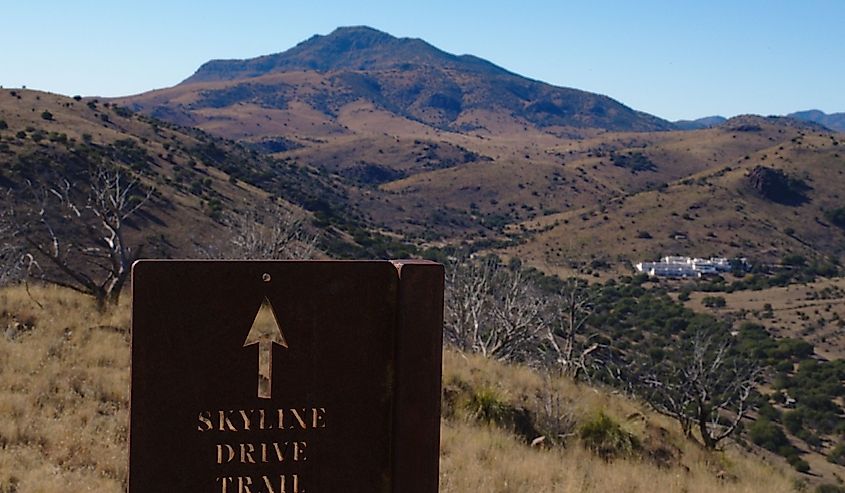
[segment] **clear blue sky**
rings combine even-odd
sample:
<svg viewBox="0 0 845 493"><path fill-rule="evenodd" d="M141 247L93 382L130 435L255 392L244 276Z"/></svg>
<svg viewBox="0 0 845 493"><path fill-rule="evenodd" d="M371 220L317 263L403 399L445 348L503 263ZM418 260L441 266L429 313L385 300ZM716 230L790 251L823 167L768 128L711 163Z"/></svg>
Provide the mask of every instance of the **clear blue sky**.
<svg viewBox="0 0 845 493"><path fill-rule="evenodd" d="M202 63L213 58L245 58L283 51L314 34L327 34L338 26L367 25L397 36L419 37L448 52L477 55L527 77L608 95L632 107L672 120L719 114L726 116L744 113L781 114L815 107L831 113L845 110L845 0L740 0L510 1L425 0L416 2L382 1L276 1L46 0L6 2L0 8L0 29L5 45L0 60L0 86L26 87L71 95L121 96L173 85L189 76Z"/></svg>

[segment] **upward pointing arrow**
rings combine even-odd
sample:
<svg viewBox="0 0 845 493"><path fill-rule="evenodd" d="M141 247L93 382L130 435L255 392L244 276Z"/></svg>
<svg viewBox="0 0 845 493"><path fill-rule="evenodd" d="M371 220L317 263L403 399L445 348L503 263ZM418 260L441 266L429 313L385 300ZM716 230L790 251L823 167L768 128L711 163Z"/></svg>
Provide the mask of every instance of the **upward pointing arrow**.
<svg viewBox="0 0 845 493"><path fill-rule="evenodd" d="M264 297L250 330L244 342L243 348L258 343L258 384L257 397L270 400L272 388L272 345L277 344L283 347L288 347L275 312L268 298Z"/></svg>

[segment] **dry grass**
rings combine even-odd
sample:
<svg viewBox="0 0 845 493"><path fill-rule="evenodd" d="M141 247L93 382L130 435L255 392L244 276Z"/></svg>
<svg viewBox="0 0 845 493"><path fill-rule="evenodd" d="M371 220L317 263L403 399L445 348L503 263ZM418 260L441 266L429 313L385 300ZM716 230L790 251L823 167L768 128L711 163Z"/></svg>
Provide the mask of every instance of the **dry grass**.
<svg viewBox="0 0 845 493"><path fill-rule="evenodd" d="M719 479L706 464L700 464L687 470L682 467L663 469L637 460L620 460L606 462L579 447L571 447L560 451L531 449L499 431L458 422L445 424L442 429L441 462L441 493L461 493L473 491L495 493L529 491L534 493L569 492L777 492L794 491L789 480L772 472L768 467L748 461L724 464L741 475L740 479Z"/></svg>
<svg viewBox="0 0 845 493"><path fill-rule="evenodd" d="M0 337L0 441L0 493L30 493L68 491L118 492L124 490L126 477L129 376L129 358L128 311L125 306L109 315L99 315L90 300L70 292L53 288L33 288L31 299L22 288L0 290L0 329L4 329L4 336ZM42 310L34 300L44 305Z"/></svg>
<svg viewBox="0 0 845 493"><path fill-rule="evenodd" d="M0 474L0 493L27 493L67 491L124 492L127 470L127 441L129 374L128 306L122 306L110 314L98 314L88 299L63 289L32 288L32 298L21 288L0 289L0 327L5 333L0 339ZM488 390L510 404L536 412L542 395L559 395L564 412L578 422L602 410L639 438L645 451L640 457L604 461L581 447L574 436L568 439L566 448L532 448L517 436L493 425L480 424L463 413L454 413L442 423L441 489L442 493L531 491L536 492L632 492L791 491L792 479L736 448L711 455L679 437L672 422L648 413L637 403L606 391L574 383L562 378L547 379L528 368L498 364L481 358L445 352L444 386ZM646 454L662 446L671 458L661 467Z"/></svg>
<svg viewBox="0 0 845 493"><path fill-rule="evenodd" d="M568 409L579 422L602 410L640 439L644 450L638 457L605 461L586 450L573 438L565 448L547 449L531 447L518 437L492 426L480 425L462 417L443 420L441 449L441 493L478 491L491 492L531 491L535 493L558 492L778 492L795 491L793 478L731 444L725 451L709 453L681 437L673 422L650 413L640 404L608 391L574 383L564 378L547 379L527 368L503 365L475 356L465 356L447 350L444 365L444 385L448 386L463 382L471 387L495 389L507 402L532 409L538 395L549 391L560 395ZM659 466L648 453L660 449L672 455L668 463Z"/></svg>

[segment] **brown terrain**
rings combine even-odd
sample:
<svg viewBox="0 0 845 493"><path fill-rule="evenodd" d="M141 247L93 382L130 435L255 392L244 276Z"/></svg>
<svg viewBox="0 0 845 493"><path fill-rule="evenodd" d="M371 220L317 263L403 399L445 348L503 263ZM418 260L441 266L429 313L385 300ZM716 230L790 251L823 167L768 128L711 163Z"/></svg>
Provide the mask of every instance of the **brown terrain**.
<svg viewBox="0 0 845 493"><path fill-rule="evenodd" d="M396 38L368 28L343 28L326 36L315 36L288 51L251 60L211 61L175 87L118 99L74 98L26 90L0 89L0 182L8 191L15 216L37 214L31 183L44 176L84 182L86 168L98 161L133 170L143 187L155 190L148 205L129 225L129 235L151 257L197 257L226 246L229 213L246 210L265 213L278 207L305 218L308 228L320 234L325 255L340 257L392 257L421 254L425 249L462 247L516 258L546 273L602 280L631 274L633 263L666 255L747 257L756 265L778 266L789 254L838 265L844 258L845 230L830 215L841 206L845 180L845 135L806 120L748 115L700 125L678 125L634 110L608 97L530 80L474 57L447 54L420 40ZM26 491L48 491L57 484L83 484L91 470L105 470L101 491L117 491L126 477L122 454L126 415L126 309L89 328L77 313L63 339L54 312L39 313L20 289L2 293L10 325L29 316L35 329L0 341L15 368L3 375L1 403L16 419L4 423L2 448L21 452L0 458L12 470L32 469L44 486ZM536 469L557 467L535 491L609 491L632 485L631 491L648 491L655 476L666 491L758 491L769 477L777 483L769 491L789 491L791 481L733 449L714 460L673 434L662 440L679 450L677 464L667 470L636 459L606 463L576 448L560 453L524 448L507 432L452 418L444 420L443 491L509 491L508 477L527 488ZM843 358L845 283L823 277L810 284L722 294L727 306L714 310L701 304L706 293L693 293L685 305L699 312L761 323L773 334L812 341L818 357ZM39 410L68 405L91 433L107 433L108 450L92 464L77 463L92 444L69 439L53 443L23 421L49 378L73 380L60 401ZM635 403L569 382L555 381L580 398L604 400L579 410L579 420L604 407L645 441L652 426L672 426ZM479 375L504 374L506 401L524 402L523 388L540 386L539 376L449 354L447 375L483 390L491 382L475 382ZM33 371L32 348L46 355L57 343L70 362L97 370L65 370L54 364L32 395L20 393L18 382ZM46 290L35 296L83 312L92 310L73 294ZM807 452L814 473L828 483L842 477L841 468ZM101 332L121 349L117 356L85 341ZM590 463L589 474L564 473L564 464ZM779 469L789 468L779 456L756 450ZM98 397L95 404L78 396L77 387ZM0 473L0 491L15 478ZM506 471L491 479L482 471ZM683 285L668 282L670 292Z"/></svg>
<svg viewBox="0 0 845 493"><path fill-rule="evenodd" d="M773 262L792 251L813 257L840 258L845 235L825 219L825 212L839 204L843 181L842 136L817 124L787 118L737 117L711 128L689 131L672 130L674 124L634 111L607 97L530 81L473 57L448 55L419 40L398 39L368 28L342 28L327 36L316 36L283 53L250 60L209 62L178 86L117 100L119 105L254 146L279 160L324 170L345 182L349 198L375 226L424 247L468 243L518 257L547 272L562 273L599 259L615 272L628 272L631 264L663 254L747 256ZM751 175L759 167L779 171L807 186L795 194Z"/></svg>

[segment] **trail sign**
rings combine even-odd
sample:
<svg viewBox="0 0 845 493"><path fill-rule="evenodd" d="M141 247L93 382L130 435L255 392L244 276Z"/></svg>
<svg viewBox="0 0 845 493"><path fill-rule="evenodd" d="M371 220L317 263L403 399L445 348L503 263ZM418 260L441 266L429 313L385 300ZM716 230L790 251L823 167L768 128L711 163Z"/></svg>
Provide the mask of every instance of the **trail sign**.
<svg viewBox="0 0 845 493"><path fill-rule="evenodd" d="M167 261L140 261L133 268L133 315L129 493L156 493L172 491L183 493L332 493L342 492L434 493L438 486L439 415L443 287L443 266L427 262Z"/></svg>

